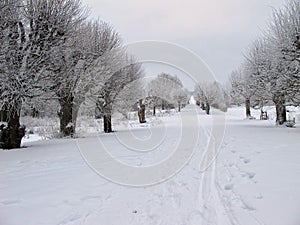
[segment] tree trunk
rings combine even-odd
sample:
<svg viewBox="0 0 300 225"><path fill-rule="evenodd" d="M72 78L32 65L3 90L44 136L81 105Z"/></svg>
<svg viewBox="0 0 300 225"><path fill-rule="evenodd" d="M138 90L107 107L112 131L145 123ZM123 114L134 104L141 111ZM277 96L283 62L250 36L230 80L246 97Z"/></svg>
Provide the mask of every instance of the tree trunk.
<svg viewBox="0 0 300 225"><path fill-rule="evenodd" d="M276 93L273 98L273 102L275 103L276 109L276 124L282 125L282 124L286 122L286 110L285 101L285 97L283 93Z"/></svg>
<svg viewBox="0 0 300 225"><path fill-rule="evenodd" d="M82 103L76 103L76 100L74 104L73 103L72 116L72 121L74 125L74 133L76 133L77 120L78 114L81 104Z"/></svg>
<svg viewBox="0 0 300 225"><path fill-rule="evenodd" d="M3 110L1 110L1 118L2 122L6 122L7 124L7 128L5 125L1 125L0 130L0 148L5 149L9 149L20 148L21 146L21 141L25 134L25 126L20 126L20 109L16 107L14 107L10 109L6 108Z"/></svg>
<svg viewBox="0 0 300 225"><path fill-rule="evenodd" d="M103 116L104 130L105 133L111 133L112 131L112 126L111 115L106 114L106 115Z"/></svg>
<svg viewBox="0 0 300 225"><path fill-rule="evenodd" d="M162 110L165 110L165 100L162 99Z"/></svg>
<svg viewBox="0 0 300 225"><path fill-rule="evenodd" d="M153 116L157 115L156 114L156 106L154 104L153 109Z"/></svg>
<svg viewBox="0 0 300 225"><path fill-rule="evenodd" d="M8 109L5 103L3 107L0 111L0 121L7 122L8 120Z"/></svg>
<svg viewBox="0 0 300 225"><path fill-rule="evenodd" d="M207 101L206 103L205 110L207 115L211 114L210 113L210 105Z"/></svg>
<svg viewBox="0 0 300 225"><path fill-rule="evenodd" d="M201 109L204 110L205 110L205 104L202 102L200 105Z"/></svg>
<svg viewBox="0 0 300 225"><path fill-rule="evenodd" d="M58 113L60 121L60 132L63 137L65 137L69 136L73 137L75 133L75 125L73 122L73 96L69 97L70 96L66 96L66 97L59 99L60 106L61 108L59 113Z"/></svg>
<svg viewBox="0 0 300 225"><path fill-rule="evenodd" d="M36 118L39 116L39 112L34 106L31 110L31 117Z"/></svg>
<svg viewBox="0 0 300 225"><path fill-rule="evenodd" d="M142 100L140 100L139 103L139 108L138 112L139 122L142 123L146 123L145 116L145 106L142 102Z"/></svg>
<svg viewBox="0 0 300 225"><path fill-rule="evenodd" d="M181 110L181 105L179 101L178 103L178 112L182 111Z"/></svg>
<svg viewBox="0 0 300 225"><path fill-rule="evenodd" d="M246 98L245 102L246 114L246 118L252 117L251 116L250 101L250 98Z"/></svg>

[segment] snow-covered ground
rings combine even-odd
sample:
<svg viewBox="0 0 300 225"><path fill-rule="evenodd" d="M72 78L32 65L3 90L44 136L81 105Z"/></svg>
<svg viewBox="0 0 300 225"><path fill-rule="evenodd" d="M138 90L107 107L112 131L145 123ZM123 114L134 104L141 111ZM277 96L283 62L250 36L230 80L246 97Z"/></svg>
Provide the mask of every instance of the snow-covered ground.
<svg viewBox="0 0 300 225"><path fill-rule="evenodd" d="M300 130L299 109L295 108L291 110L297 121L295 129L274 125L274 108L267 108L270 120L244 120L244 108L230 108L226 114L226 128L218 157L205 172L201 168L202 157L207 148L212 128L212 116L206 116L201 110L196 111L199 124L198 142L193 147L194 152L191 159L178 173L163 182L149 186L133 187L112 182L97 174L82 157L82 144L102 143L114 159L137 168L151 166L167 160L181 144L182 127L189 126L194 130L193 124L182 124L181 114L175 113L169 116L148 119L148 124L140 125L134 121L125 122L120 120L115 126L116 132L111 134L91 133L77 139L57 139L36 141L40 137L30 135L23 143L24 147L20 150L0 151L0 225L7 225L120 225L209 225L300 225L300 219ZM153 151L131 151L119 140L117 135L130 133L139 140L146 143L154 130L162 132L161 138ZM195 110L190 104L183 113ZM253 111L253 116L259 119L259 111ZM213 110L215 117L220 116L220 112ZM90 121L87 126L93 131ZM99 126L99 121L95 121L95 127ZM122 171L114 171L121 174Z"/></svg>

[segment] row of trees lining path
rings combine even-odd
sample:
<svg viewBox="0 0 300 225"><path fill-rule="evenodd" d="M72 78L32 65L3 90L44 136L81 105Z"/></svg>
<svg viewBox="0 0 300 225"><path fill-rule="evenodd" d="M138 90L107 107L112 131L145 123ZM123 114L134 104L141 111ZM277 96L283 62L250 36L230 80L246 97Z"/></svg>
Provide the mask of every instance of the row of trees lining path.
<svg viewBox="0 0 300 225"><path fill-rule="evenodd" d="M128 119L128 115L133 111L137 111L138 118L140 123L146 123L146 109L152 109L152 115L156 116L156 109L159 108L163 110L177 107L179 112L187 103L189 98L189 94L178 77L165 73L161 73L155 78L149 81L146 79L141 79L143 72L140 64L135 63L124 68L116 73L110 78L102 89L98 97L96 110L98 115L103 117L104 132L109 133L113 131L112 126L112 114L116 111L121 113L124 117ZM125 83L120 79L126 79ZM123 73L123 76L122 76L118 73Z"/></svg>
<svg viewBox="0 0 300 225"><path fill-rule="evenodd" d="M36 106L41 102L57 102L59 107L57 114L60 124L60 133L62 137L74 136L78 112L82 104L88 102L102 114L104 123L104 132L112 132L112 113L117 110L125 115L134 108L132 102L139 102L139 119L141 123L145 123L145 107L152 107L154 116L160 100L163 108L168 104L178 106L178 110L187 103L188 95L181 82L177 77L166 74L162 74L145 86L140 80L145 76L141 65L131 56L126 53L120 36L111 25L102 21L88 19L88 9L78 0L1 0L0 5L0 139L0 148L11 149L20 147L22 138L25 134L25 126L21 126L20 122L21 110L31 104L32 116L38 116L39 112Z"/></svg>
<svg viewBox="0 0 300 225"><path fill-rule="evenodd" d="M19 148L25 132L25 127L20 125L20 118L22 106L25 102L55 100L59 103L60 108L57 114L60 120L60 128L61 136L71 136L75 133L77 113L82 103L88 98L93 98L94 104L103 92L111 80L118 79L114 83L123 82L127 83L143 74L136 71L131 71L130 80L127 70L123 69L128 65L139 68L134 61L123 48L120 36L108 23L98 20L89 20L87 10L80 0L1 0L0 5L0 118L0 148Z"/></svg>
<svg viewBox="0 0 300 225"><path fill-rule="evenodd" d="M286 111L286 106L290 105L299 106L300 100L300 2L297 0L289 0L282 9L274 10L272 18L269 23L268 28L264 31L264 35L259 39L254 41L249 50L245 55L245 60L239 68L232 72L231 78L231 93L232 101L238 104L245 101L246 109L246 116L249 117L251 116L250 106L258 106L262 108L267 104L274 104L276 108L276 123L280 125L284 124L287 120Z"/></svg>

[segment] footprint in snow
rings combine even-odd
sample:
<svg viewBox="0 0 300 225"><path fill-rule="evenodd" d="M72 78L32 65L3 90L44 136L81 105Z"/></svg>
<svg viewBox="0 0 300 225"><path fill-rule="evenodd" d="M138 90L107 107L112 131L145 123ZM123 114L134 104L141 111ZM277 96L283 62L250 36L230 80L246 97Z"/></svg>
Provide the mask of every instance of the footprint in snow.
<svg viewBox="0 0 300 225"><path fill-rule="evenodd" d="M63 225L71 223L73 223L73 222L78 220L82 218L82 215L76 213L71 215L70 215L66 217L59 223L59 225Z"/></svg>
<svg viewBox="0 0 300 225"><path fill-rule="evenodd" d="M248 172L247 174L249 179L255 178L253 177L257 174L253 172Z"/></svg>
<svg viewBox="0 0 300 225"><path fill-rule="evenodd" d="M16 199L12 199L10 200L5 200L0 202L2 205L7 205L5 206L12 205L13 205L21 203L21 201Z"/></svg>
<svg viewBox="0 0 300 225"><path fill-rule="evenodd" d="M250 163L251 161L251 160L242 156L239 156L240 160L244 162L246 164Z"/></svg>
<svg viewBox="0 0 300 225"><path fill-rule="evenodd" d="M255 177L256 173L252 172L245 172L240 174L242 175L240 176L248 178L249 179L253 179Z"/></svg>
<svg viewBox="0 0 300 225"><path fill-rule="evenodd" d="M230 162L229 164L228 162L228 167L233 167L234 163Z"/></svg>
<svg viewBox="0 0 300 225"><path fill-rule="evenodd" d="M233 188L233 184L231 183L224 185L224 189L227 190L232 190Z"/></svg>
<svg viewBox="0 0 300 225"><path fill-rule="evenodd" d="M242 208L249 211L253 211L257 209L251 204L252 203L247 202L244 200L242 200L243 206L242 204Z"/></svg>
<svg viewBox="0 0 300 225"><path fill-rule="evenodd" d="M255 198L258 199L263 199L263 195L260 193L259 193L255 195Z"/></svg>
<svg viewBox="0 0 300 225"><path fill-rule="evenodd" d="M251 160L250 159L246 159L246 158L242 161L246 164L247 164L251 162Z"/></svg>

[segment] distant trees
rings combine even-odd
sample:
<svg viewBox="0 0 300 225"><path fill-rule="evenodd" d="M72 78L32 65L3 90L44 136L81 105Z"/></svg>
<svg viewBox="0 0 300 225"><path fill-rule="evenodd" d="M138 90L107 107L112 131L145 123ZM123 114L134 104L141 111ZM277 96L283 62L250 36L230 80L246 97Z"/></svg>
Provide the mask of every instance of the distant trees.
<svg viewBox="0 0 300 225"><path fill-rule="evenodd" d="M197 105L198 105L204 110L205 110L206 114L210 114L210 110L212 106L213 107L226 112L227 108L224 98L224 91L220 84L217 82L213 82L211 83L198 83L195 88L194 93L194 97L196 101Z"/></svg>
<svg viewBox="0 0 300 225"><path fill-rule="evenodd" d="M113 131L112 128L112 122L111 117L113 112L113 108L116 102L123 98L118 94L121 92L131 83L143 77L143 71L140 64L135 62L131 59L130 62L128 59L128 65L115 72L105 83L104 85L97 94L97 107L103 116L104 130L105 133L109 133ZM138 100L138 96L136 96L136 101ZM134 96L130 96L131 98Z"/></svg>
<svg viewBox="0 0 300 225"><path fill-rule="evenodd" d="M173 93L172 94L174 101L177 106L178 112L180 112L182 107L186 105L189 99L189 95L187 90L181 86L179 89L173 89Z"/></svg>
<svg viewBox="0 0 300 225"><path fill-rule="evenodd" d="M272 101L276 107L276 122L279 124L286 122L286 105L299 105L300 77L299 65L300 61L300 2L296 0L289 0L284 8L278 10L274 10L271 22L264 38L259 39L253 43L245 58L245 62L242 66L242 71L247 71L247 76L243 76L237 79L235 71L231 78L231 83L233 92L237 92L237 82L249 85L252 84L244 93L238 93L242 96L245 94L249 96L253 93L255 98L260 101L262 106L264 101Z"/></svg>
<svg viewBox="0 0 300 225"><path fill-rule="evenodd" d="M165 109L166 104L172 104L178 107L178 111L180 111L183 105L185 105L188 100L188 93L184 88L182 83L179 78L166 73L161 73L163 74L160 74L154 79L149 82L147 86L148 96L147 100L148 104L152 107L153 111L153 115L155 115L157 106L160 105L162 109Z"/></svg>

